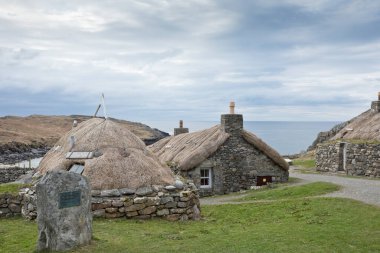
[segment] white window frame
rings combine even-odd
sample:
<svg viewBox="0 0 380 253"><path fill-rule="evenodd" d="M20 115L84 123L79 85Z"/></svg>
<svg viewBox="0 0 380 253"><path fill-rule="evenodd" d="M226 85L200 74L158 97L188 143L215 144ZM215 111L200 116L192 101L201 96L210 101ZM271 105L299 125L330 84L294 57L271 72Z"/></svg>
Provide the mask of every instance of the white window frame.
<svg viewBox="0 0 380 253"><path fill-rule="evenodd" d="M212 186L212 172L211 168L200 168L200 188L211 188ZM202 170L204 170L208 171L208 177L202 177ZM202 179L208 179L209 184L207 185L202 185Z"/></svg>

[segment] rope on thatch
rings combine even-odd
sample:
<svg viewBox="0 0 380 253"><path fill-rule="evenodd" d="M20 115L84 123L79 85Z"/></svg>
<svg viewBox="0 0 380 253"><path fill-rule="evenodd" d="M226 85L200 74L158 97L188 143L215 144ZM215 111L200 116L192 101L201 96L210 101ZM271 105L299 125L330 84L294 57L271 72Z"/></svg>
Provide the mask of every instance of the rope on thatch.
<svg viewBox="0 0 380 253"><path fill-rule="evenodd" d="M84 164L84 170L83 175L89 178L93 189L136 188L151 185L166 185L174 183L174 176L170 169L166 166L161 164L157 157L148 150L142 141L124 126L113 121L96 118L92 118L80 124L67 133L56 143L55 147L61 146L57 149L53 147L45 156L41 162L38 171L43 174L51 170L68 170L75 163ZM66 159L66 154L69 150L70 146L67 140L70 136L74 136L77 140L76 144L72 151L76 152L85 151L93 151L97 150L102 155L89 159Z"/></svg>
<svg viewBox="0 0 380 253"><path fill-rule="evenodd" d="M159 157L161 163L175 163L180 170L188 170L196 167L202 163L206 159L210 156L228 139L229 135L222 130L219 125L218 125L211 128L193 133L181 134L163 139L149 146L149 149Z"/></svg>
<svg viewBox="0 0 380 253"><path fill-rule="evenodd" d="M242 132L242 136L246 141L254 146L262 152L267 156L274 162L279 165L279 166L285 170L289 170L289 166L288 164L277 151L272 148L268 145L262 140L254 134L244 130Z"/></svg>

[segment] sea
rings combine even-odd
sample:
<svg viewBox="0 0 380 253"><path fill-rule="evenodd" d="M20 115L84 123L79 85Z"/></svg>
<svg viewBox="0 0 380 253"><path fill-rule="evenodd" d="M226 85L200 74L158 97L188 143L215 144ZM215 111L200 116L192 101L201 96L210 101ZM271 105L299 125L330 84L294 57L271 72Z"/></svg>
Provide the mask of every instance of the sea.
<svg viewBox="0 0 380 253"><path fill-rule="evenodd" d="M316 138L319 132L323 131L327 131L341 122L321 121L309 121L305 122L295 121L244 121L244 129L253 133L279 152L282 155L296 154L306 150L313 142ZM188 127L190 132L198 131L204 129L217 125L220 122L212 121L191 121L187 122L184 122L184 127ZM146 123L150 126L166 132L172 135L175 127L178 127L178 122L171 122L171 123L160 121Z"/></svg>

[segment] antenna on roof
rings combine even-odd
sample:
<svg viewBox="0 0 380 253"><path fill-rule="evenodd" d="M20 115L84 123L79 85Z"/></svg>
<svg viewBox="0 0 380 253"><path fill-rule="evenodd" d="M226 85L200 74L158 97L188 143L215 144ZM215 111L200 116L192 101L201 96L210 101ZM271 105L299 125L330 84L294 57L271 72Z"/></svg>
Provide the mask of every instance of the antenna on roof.
<svg viewBox="0 0 380 253"><path fill-rule="evenodd" d="M101 100L102 100L100 104L99 104L95 113L93 117L96 117L98 113L100 108L103 107L103 112L105 119L108 119L106 109L105 102L104 93L102 93Z"/></svg>

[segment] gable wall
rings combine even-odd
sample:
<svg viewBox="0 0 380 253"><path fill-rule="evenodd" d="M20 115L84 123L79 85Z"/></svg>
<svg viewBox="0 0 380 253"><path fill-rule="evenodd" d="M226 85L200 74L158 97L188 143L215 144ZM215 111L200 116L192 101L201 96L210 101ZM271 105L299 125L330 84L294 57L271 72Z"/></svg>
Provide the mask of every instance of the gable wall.
<svg viewBox="0 0 380 253"><path fill-rule="evenodd" d="M219 148L215 154L210 157L199 166L194 169L184 173L187 176L194 180L194 182L199 189L201 196L205 196L215 194L223 194L250 188L252 186L256 185L256 176L275 176L277 181L283 182L288 180L288 171L284 170L264 154L246 141L239 135L233 135ZM212 189L204 189L200 188L200 168L209 168L212 167Z"/></svg>

